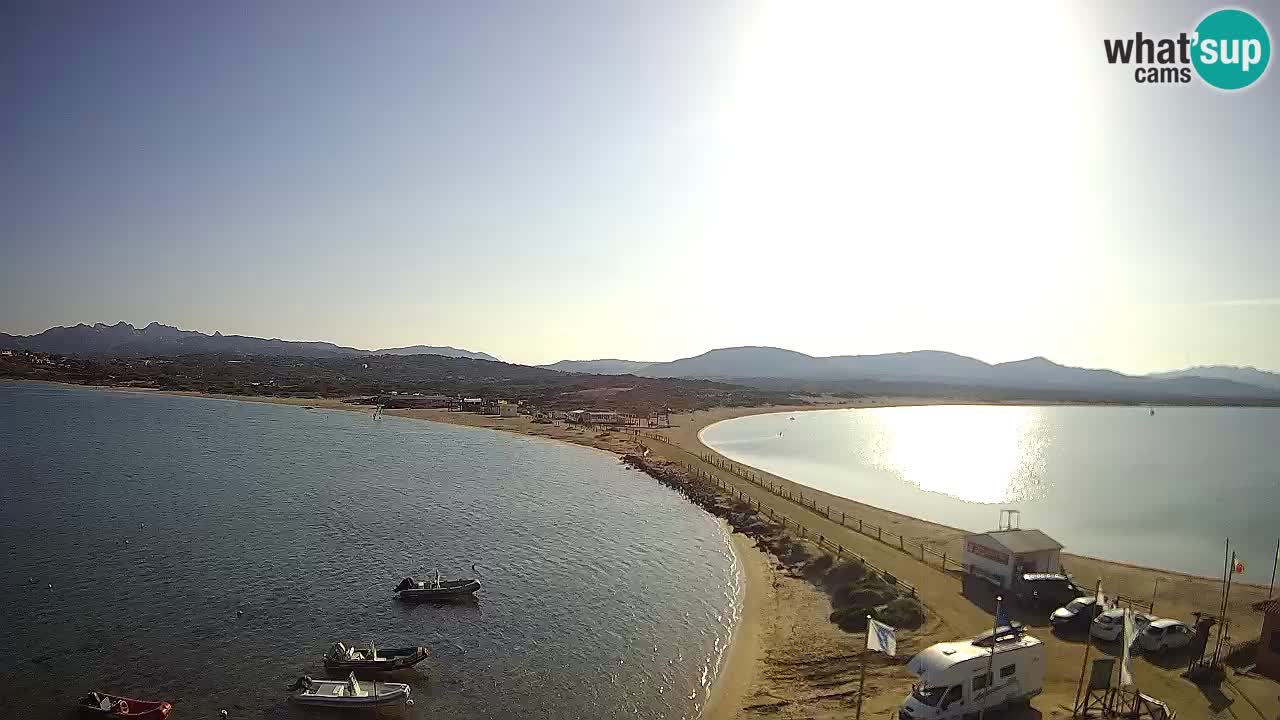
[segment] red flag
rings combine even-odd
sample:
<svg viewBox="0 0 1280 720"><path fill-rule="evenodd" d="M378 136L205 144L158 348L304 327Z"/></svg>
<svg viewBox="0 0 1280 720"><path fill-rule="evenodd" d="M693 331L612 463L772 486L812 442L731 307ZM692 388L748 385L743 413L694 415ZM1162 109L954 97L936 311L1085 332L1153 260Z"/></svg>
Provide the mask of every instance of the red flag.
<svg viewBox="0 0 1280 720"><path fill-rule="evenodd" d="M1235 564L1232 569L1233 574L1243 574L1245 569L1242 561L1236 560Z"/></svg>

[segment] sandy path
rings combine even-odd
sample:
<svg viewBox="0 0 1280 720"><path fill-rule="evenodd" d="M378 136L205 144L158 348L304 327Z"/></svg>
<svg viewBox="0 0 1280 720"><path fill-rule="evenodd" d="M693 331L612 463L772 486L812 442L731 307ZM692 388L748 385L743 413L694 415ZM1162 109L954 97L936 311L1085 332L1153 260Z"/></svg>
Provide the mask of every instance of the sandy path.
<svg viewBox="0 0 1280 720"><path fill-rule="evenodd" d="M959 639L982 631L991 623L991 614L963 595L958 577L830 519L701 461L698 456L712 451L696 438L700 429L720 420L751 414L751 410L729 409L673 418L676 427L659 432L671 442L649 442L655 453L714 474L764 507L798 520L830 541L844 545L918 588L920 596L938 622L923 633L930 642ZM1158 577L1160 581L1157 608L1160 615L1188 619L1192 610L1216 611L1220 583L1204 578L1068 555L1064 560L1082 582L1101 577L1106 589L1148 598ZM1202 690L1179 676L1186 662L1139 659L1134 666L1141 690L1167 702L1185 717L1208 717L1227 709L1236 718L1264 718L1228 684L1217 690ZM913 539L931 541L939 550L949 548L953 556L961 550L958 539L963 531L895 513L820 492L753 468L770 482L818 499L819 505L885 527ZM1044 618L1021 617L1027 624L1042 626L1032 632L1046 643L1045 694L1034 703L1042 717L1069 717L1084 652L1083 641L1061 639L1046 630ZM1241 639L1257 636L1261 620L1247 605L1265 597L1266 587L1234 585L1231 604L1232 636ZM1095 646L1092 658L1115 653L1115 648ZM891 696L905 692L909 683L892 688Z"/></svg>
<svg viewBox="0 0 1280 720"><path fill-rule="evenodd" d="M707 718L834 718L851 716L856 693L855 679L861 658L862 636L844 633L826 620L831 608L826 596L801 579L790 577L741 535L734 535L734 549L744 567L746 586L743 615L707 708ZM621 431L601 432L564 425L533 423L528 417L500 418L436 410L391 410L387 414L533 435L622 453L634 450L639 439L660 456L692 465L717 476L763 506L795 518L830 541L842 544L915 586L931 613L927 626L900 639L901 659L887 663L877 656L869 666L865 715L884 718L908 691L912 678L900 666L913 652L935 642L965 638L989 627L991 614L963 595L958 578L914 557L700 461L699 454L713 452L699 441L697 432L716 421L765 412L814 410L813 406L791 407L719 409L672 417L673 427L641 431L663 435L665 443ZM1232 717L1242 720L1272 720L1236 688L1248 686L1250 697L1280 695L1280 686L1267 680L1243 679L1204 691L1179 676L1186 662L1137 660L1134 665L1140 688L1189 718ZM1064 562L1083 583L1101 577L1107 590L1149 599L1158 578L1157 609L1159 615L1187 619L1193 610L1215 611L1220 585L1211 579L1064 554ZM754 473L850 517L857 517L956 556L964 531L823 493L753 468ZM1063 640L1046 631L1044 619L1023 616L1046 646L1045 691L1028 714L1007 717L1068 718L1084 651L1083 641ZM1233 639L1256 638L1261 620L1247 605L1266 596L1266 587L1238 585L1233 588L1231 610ZM371 409L331 399L231 398L226 399L270 402L363 412ZM943 404L935 399L883 398L836 404L827 407L867 407L918 404ZM1114 648L1095 646L1092 657L1114 652Z"/></svg>

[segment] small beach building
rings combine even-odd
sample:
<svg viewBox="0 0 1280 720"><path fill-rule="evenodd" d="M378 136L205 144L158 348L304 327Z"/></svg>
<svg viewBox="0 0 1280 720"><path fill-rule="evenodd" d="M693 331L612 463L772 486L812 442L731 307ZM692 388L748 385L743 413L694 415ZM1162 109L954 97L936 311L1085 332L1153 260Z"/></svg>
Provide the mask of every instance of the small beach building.
<svg viewBox="0 0 1280 720"><path fill-rule="evenodd" d="M516 417L518 413L518 404L513 402L509 402L501 399L498 403L498 415L501 417Z"/></svg>
<svg viewBox="0 0 1280 720"><path fill-rule="evenodd" d="M964 566L969 573L983 577L1002 587L1009 587L1017 574L1035 572L1058 572L1061 566L1060 555L1063 546L1039 530L1016 528L966 535L964 541Z"/></svg>
<svg viewBox="0 0 1280 720"><path fill-rule="evenodd" d="M620 414L614 411L596 410L574 410L569 413L569 418L571 422L586 424L603 425L614 425L620 423Z"/></svg>
<svg viewBox="0 0 1280 720"><path fill-rule="evenodd" d="M1280 680L1280 597L1253 604L1252 608L1264 614L1263 623L1255 660L1257 672L1273 679Z"/></svg>

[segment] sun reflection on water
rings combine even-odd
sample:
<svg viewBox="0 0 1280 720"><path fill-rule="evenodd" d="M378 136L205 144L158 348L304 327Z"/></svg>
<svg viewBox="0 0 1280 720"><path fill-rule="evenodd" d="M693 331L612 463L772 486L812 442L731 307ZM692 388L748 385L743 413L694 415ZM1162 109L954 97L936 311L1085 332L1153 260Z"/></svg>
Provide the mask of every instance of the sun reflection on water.
<svg viewBox="0 0 1280 720"><path fill-rule="evenodd" d="M1042 498L1047 492L1041 481L1044 459L1051 438L1039 409L1030 407L936 406L927 408L885 408L862 416L879 430L873 434L881 440L866 450L871 454L866 460L927 491L946 494L969 502L996 503Z"/></svg>

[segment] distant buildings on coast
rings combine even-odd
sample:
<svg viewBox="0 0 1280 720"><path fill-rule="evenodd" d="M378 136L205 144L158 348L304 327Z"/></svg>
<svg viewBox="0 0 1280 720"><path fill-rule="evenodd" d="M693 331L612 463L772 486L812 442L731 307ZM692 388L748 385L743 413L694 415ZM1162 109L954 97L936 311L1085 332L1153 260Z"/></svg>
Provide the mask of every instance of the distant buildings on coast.
<svg viewBox="0 0 1280 720"><path fill-rule="evenodd" d="M658 411L645 414L630 413L604 409L549 410L514 400L418 393L401 393L394 391L371 400L390 408L421 409L444 409L454 412L469 412L484 415L509 418L525 415L539 421L560 421L574 424L598 426L670 427L670 410L665 408Z"/></svg>

